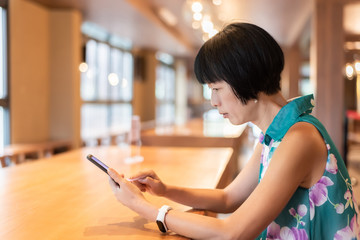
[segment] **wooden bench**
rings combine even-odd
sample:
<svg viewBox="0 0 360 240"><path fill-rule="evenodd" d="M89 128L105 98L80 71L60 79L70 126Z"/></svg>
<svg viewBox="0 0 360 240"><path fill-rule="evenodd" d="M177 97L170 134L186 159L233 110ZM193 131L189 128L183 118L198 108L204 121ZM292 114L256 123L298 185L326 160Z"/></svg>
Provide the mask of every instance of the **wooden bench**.
<svg viewBox="0 0 360 240"><path fill-rule="evenodd" d="M50 141L34 143L28 143L14 144L8 145L4 147L3 151L0 151L0 159L1 167L5 167L12 164L18 164L23 162L27 159L36 159L40 158L49 157L54 154L66 151L72 149L72 142L68 140L54 140Z"/></svg>

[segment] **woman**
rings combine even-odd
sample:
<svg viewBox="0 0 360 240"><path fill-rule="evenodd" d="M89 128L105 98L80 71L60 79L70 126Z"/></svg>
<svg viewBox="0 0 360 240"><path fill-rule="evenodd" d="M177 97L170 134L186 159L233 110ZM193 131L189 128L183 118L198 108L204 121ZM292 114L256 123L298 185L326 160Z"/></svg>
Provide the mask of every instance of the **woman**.
<svg viewBox="0 0 360 240"><path fill-rule="evenodd" d="M153 222L158 218L159 226L165 232L167 228L177 233L195 239L350 239L358 239L357 206L354 200L349 176L343 161L326 131L320 122L310 114L313 107L313 95L301 97L288 102L280 93L280 75L283 69L284 59L282 50L273 38L265 31L259 27L248 23L234 23L229 25L202 46L195 60L195 73L200 83L208 85L212 89L211 104L226 118L233 124L242 124L250 121L261 129L262 134L252 156L244 168L229 186L224 189L191 189L167 185L152 171L139 173L128 181L113 170L109 170L110 176L119 184L120 189L111 179L110 183L117 198L121 203ZM225 220L172 210L164 206L160 211L143 197L141 191L146 191L198 209L207 209L215 212L232 213Z"/></svg>

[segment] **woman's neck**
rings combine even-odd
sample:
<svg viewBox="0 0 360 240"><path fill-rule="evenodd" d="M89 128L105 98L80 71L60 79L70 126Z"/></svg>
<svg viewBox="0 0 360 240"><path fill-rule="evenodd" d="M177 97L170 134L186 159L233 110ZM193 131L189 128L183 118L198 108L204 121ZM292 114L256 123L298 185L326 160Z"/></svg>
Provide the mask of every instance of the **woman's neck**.
<svg viewBox="0 0 360 240"><path fill-rule="evenodd" d="M280 92L277 93L273 95L267 95L263 93L260 93L258 97L257 108L257 116L256 120L252 121L255 125L259 127L263 133L265 133L275 117L283 106L285 106L287 103L286 99L284 98Z"/></svg>

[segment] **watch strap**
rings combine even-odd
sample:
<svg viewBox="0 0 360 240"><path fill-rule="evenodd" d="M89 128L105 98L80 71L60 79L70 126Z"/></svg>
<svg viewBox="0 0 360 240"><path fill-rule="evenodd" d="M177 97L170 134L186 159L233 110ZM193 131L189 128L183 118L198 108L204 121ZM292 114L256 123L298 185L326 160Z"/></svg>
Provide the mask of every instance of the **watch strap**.
<svg viewBox="0 0 360 240"><path fill-rule="evenodd" d="M166 233L168 229L165 223L165 217L168 211L172 209L170 206L164 205L159 209L157 217L156 222L160 231L164 233Z"/></svg>

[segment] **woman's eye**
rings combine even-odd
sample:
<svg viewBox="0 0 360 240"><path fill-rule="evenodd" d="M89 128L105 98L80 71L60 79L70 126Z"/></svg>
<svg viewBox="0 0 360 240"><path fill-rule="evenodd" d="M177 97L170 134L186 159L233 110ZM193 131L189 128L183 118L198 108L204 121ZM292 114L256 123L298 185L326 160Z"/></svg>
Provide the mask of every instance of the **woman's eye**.
<svg viewBox="0 0 360 240"><path fill-rule="evenodd" d="M218 88L212 88L213 91L218 91Z"/></svg>

